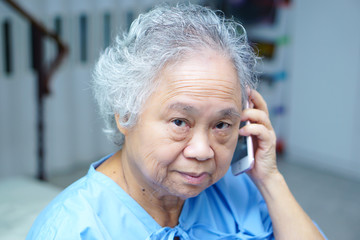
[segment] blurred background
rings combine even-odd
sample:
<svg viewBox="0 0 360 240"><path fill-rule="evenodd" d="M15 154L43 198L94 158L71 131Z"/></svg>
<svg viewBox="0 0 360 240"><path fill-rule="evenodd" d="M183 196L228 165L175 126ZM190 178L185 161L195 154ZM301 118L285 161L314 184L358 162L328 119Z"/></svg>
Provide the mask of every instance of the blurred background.
<svg viewBox="0 0 360 240"><path fill-rule="evenodd" d="M67 185L86 174L89 164L117 149L102 133L103 124L97 112L90 88L92 70L99 53L107 47L118 33L127 30L134 19L141 13L164 1L152 0L61 0L22 0L14 1L0 0L0 236L4 239L23 239L40 210ZM245 25L249 39L262 60L259 65L260 91L268 102L272 122L278 137L277 149L279 166L296 198L314 221L318 224L330 239L358 239L360 220L360 138L360 27L360 1L356 0L227 0L219 1L194 0L190 2L221 10L229 17L233 16Z"/></svg>

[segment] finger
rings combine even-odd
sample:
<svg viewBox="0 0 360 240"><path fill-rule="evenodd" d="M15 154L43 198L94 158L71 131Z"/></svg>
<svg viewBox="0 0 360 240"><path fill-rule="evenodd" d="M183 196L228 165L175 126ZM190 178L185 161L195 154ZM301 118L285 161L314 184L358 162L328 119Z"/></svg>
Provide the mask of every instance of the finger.
<svg viewBox="0 0 360 240"><path fill-rule="evenodd" d="M248 124L250 125L246 125L240 129L239 130L239 134L243 136L251 136L249 135L255 136L257 137L259 141L264 143L267 142L273 144L276 142L276 137L273 131L269 131L264 125L260 124Z"/></svg>
<svg viewBox="0 0 360 240"><path fill-rule="evenodd" d="M268 115L264 111L257 109L245 109L242 114L241 117L241 121L250 121L251 123L255 123L262 124L269 130L272 130L273 128L270 120Z"/></svg>
<svg viewBox="0 0 360 240"><path fill-rule="evenodd" d="M265 101L261 95L255 90L251 90L249 97L250 101L254 104L254 108L257 109L264 111L268 116L269 114L269 113L267 105Z"/></svg>

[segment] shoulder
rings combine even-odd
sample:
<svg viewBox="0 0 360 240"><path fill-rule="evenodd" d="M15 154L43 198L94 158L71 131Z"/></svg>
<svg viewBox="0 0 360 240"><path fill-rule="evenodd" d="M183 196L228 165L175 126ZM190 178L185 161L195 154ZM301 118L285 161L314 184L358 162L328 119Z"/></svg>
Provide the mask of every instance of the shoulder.
<svg viewBox="0 0 360 240"><path fill-rule="evenodd" d="M94 169L108 158L105 158L93 164L92 164L87 175L71 185L56 197L42 212L35 221L26 239L130 239L134 235L144 237L147 233L147 225L143 225L143 211L140 206L113 181L103 174Z"/></svg>
<svg viewBox="0 0 360 240"><path fill-rule="evenodd" d="M77 239L76 236L79 237L87 232L92 231L92 235L96 236L97 232L103 234L107 231L102 231L102 222L99 216L101 212L101 200L110 194L111 192L106 185L106 178L97 173L95 169L96 165L101 163L104 159L103 159L91 165L88 174L72 184L63 191L54 199L50 202L46 208L42 211L33 224L27 237L27 239L65 239L68 237L72 239ZM99 237L103 239L103 236Z"/></svg>
<svg viewBox="0 0 360 240"><path fill-rule="evenodd" d="M93 206L88 200L91 194L91 187L87 178L88 177L84 177L79 180L67 188L54 199L40 214L35 221L28 235L27 239L57 239L56 235L64 239L68 236L74 239L75 233L80 237L81 232L92 226L92 222L97 220L93 213Z"/></svg>

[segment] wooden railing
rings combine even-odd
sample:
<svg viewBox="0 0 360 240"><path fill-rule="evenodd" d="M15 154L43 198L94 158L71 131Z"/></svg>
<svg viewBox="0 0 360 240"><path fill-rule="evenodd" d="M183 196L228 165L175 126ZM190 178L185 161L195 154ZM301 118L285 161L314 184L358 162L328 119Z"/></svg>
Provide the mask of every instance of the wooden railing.
<svg viewBox="0 0 360 240"><path fill-rule="evenodd" d="M63 43L58 35L52 31L48 29L32 16L17 3L10 0L3 0L6 3L29 22L31 23L33 56L32 56L34 69L37 74L37 146L37 178L41 180L46 180L45 161L45 143L44 134L45 130L44 119L44 97L50 93L50 82L51 78L62 62L68 53L69 49L65 43ZM47 37L55 41L58 51L56 57L49 64L45 64L44 53L44 38Z"/></svg>

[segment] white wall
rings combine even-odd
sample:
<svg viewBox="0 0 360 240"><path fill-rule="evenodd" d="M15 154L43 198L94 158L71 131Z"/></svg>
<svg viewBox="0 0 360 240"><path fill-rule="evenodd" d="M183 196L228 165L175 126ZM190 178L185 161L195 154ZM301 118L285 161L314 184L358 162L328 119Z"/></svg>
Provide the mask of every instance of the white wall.
<svg viewBox="0 0 360 240"><path fill-rule="evenodd" d="M329 170L350 177L360 179L360 157L358 153L360 146L360 130L359 126L360 120L360 30L359 26L360 20L360 1L354 0L345 0L341 1L331 0L296 0L293 5L292 56L289 96L289 121L287 134L288 144L288 159L294 161Z"/></svg>

